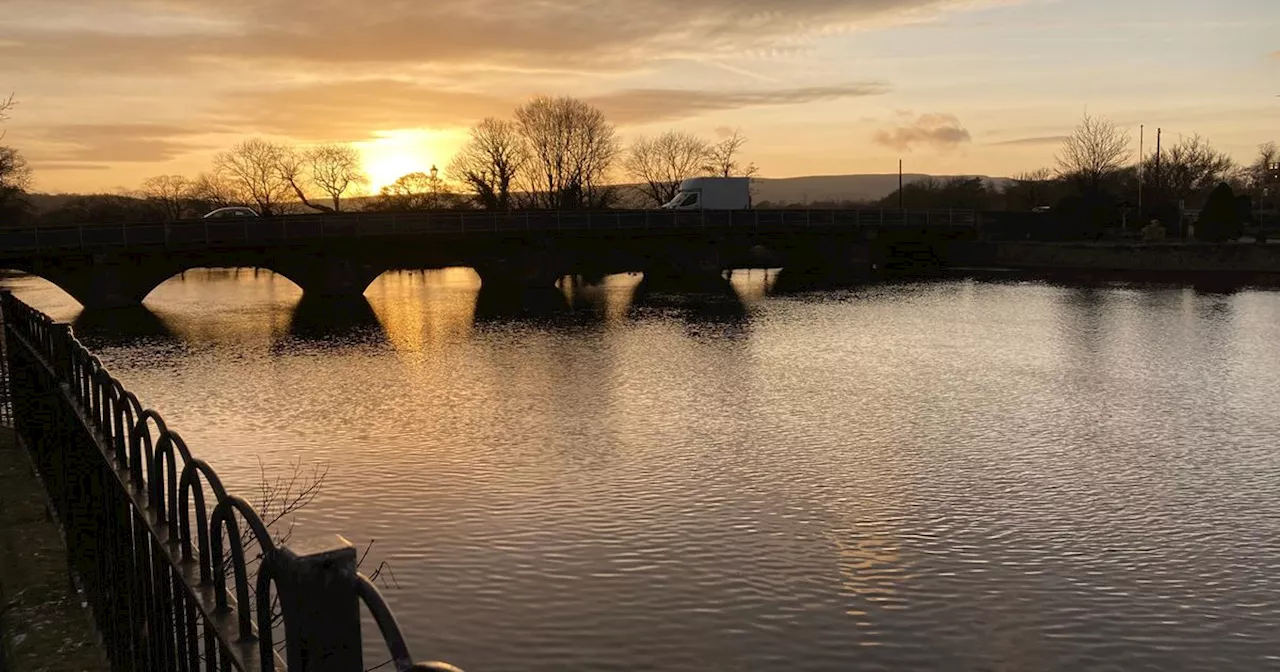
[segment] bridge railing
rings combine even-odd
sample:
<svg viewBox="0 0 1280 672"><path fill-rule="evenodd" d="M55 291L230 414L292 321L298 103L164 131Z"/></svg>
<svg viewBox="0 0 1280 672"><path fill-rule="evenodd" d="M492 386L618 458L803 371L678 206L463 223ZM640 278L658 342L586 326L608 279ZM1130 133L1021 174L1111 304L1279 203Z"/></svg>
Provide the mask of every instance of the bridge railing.
<svg viewBox="0 0 1280 672"><path fill-rule="evenodd" d="M706 229L776 231L796 229L834 230L869 227L973 229L976 219L973 211L949 210L729 210L688 211L616 210L612 211L441 211L398 213L350 213L284 216L265 218L205 219L123 224L92 224L0 229L0 251L13 251L161 247L171 248L250 245L383 236L454 236L471 234L570 231L666 231Z"/></svg>
<svg viewBox="0 0 1280 672"><path fill-rule="evenodd" d="M32 456L65 538L71 573L83 591L114 669L143 670L326 670L358 672L363 670L360 606L365 605L380 628L396 670L457 671L445 663L414 664L395 619L374 585L358 571L355 549L341 537L280 544L247 501L228 492L209 464L194 456L179 435L153 410L145 409L74 336L68 324L57 323L3 291L0 300L5 356L15 432Z"/></svg>

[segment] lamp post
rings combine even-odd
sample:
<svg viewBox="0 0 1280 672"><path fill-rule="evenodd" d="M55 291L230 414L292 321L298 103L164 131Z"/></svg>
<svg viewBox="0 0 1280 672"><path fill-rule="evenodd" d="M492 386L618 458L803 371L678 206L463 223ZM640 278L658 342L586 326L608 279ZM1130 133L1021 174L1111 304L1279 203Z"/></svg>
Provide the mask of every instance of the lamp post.
<svg viewBox="0 0 1280 672"><path fill-rule="evenodd" d="M437 166L433 164L430 169L429 173L430 179L430 189L431 197L430 206L432 209L439 208L439 180L438 176L439 172Z"/></svg>

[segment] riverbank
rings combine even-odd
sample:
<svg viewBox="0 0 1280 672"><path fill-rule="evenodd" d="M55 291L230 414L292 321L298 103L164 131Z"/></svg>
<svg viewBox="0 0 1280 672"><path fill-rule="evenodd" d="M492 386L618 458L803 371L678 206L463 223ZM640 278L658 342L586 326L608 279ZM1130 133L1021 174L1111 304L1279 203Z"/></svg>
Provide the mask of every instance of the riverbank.
<svg viewBox="0 0 1280 672"><path fill-rule="evenodd" d="M65 672L107 670L106 657L91 627L88 613L71 586L65 549L59 529L49 516L46 497L25 451L19 447L12 429L0 429L0 672L34 671Z"/></svg>
<svg viewBox="0 0 1280 672"><path fill-rule="evenodd" d="M956 243L948 251L948 262L951 267L975 267L1043 271L1101 271L1200 274L1280 274L1280 244L1237 243L1159 242L1079 242L983 241Z"/></svg>

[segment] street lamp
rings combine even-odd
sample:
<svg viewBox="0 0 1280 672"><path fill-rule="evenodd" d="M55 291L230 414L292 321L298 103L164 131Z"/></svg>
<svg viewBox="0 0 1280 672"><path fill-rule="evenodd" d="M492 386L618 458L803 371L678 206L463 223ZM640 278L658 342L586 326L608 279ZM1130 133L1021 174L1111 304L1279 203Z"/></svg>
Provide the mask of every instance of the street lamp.
<svg viewBox="0 0 1280 672"><path fill-rule="evenodd" d="M430 203L429 207L433 209L440 207L440 198L439 194L440 188L438 177L439 172L437 167L433 164L430 169L429 173L430 177Z"/></svg>

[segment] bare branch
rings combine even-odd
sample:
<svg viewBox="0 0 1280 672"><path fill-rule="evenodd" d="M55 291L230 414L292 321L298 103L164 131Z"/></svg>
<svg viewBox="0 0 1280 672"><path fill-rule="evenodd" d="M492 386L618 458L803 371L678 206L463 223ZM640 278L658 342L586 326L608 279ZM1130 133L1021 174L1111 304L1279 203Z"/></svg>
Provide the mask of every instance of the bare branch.
<svg viewBox="0 0 1280 672"><path fill-rule="evenodd" d="M538 96L516 111L516 123L528 149L530 157L525 173L526 189L534 206L553 209L572 209L600 206L610 198L611 192L605 181L620 152L615 127L607 121L600 110L581 100L567 97L554 98Z"/></svg>
<svg viewBox="0 0 1280 672"><path fill-rule="evenodd" d="M382 188L378 200L372 205L372 209L394 211L420 211L438 209L446 206L452 195L452 189L439 176L421 172L414 172L402 176L393 183Z"/></svg>
<svg viewBox="0 0 1280 672"><path fill-rule="evenodd" d="M291 147L280 146L276 161L276 167L279 177L294 193L304 206L317 211L332 212L334 208L321 204L312 203L301 184L308 184L306 170L308 160L307 156Z"/></svg>
<svg viewBox="0 0 1280 672"><path fill-rule="evenodd" d="M637 187L651 204L660 206L670 202L678 192L681 181L697 174L712 158L712 148L706 141L687 133L670 131L654 139L640 138L632 146L622 165L629 175L640 183Z"/></svg>
<svg viewBox="0 0 1280 672"><path fill-rule="evenodd" d="M256 204L261 215L266 216L276 215L281 203L293 187L281 172L281 165L287 149L281 145L255 138L241 142L229 150L216 155L214 159L215 170L224 178Z"/></svg>
<svg viewBox="0 0 1280 672"><path fill-rule="evenodd" d="M1197 134L1176 143L1159 157L1154 156L1144 157L1143 166L1144 181L1156 194L1170 199L1174 202L1191 198L1198 194L1206 194L1231 176L1236 171L1236 164L1228 154L1214 150L1206 140Z"/></svg>
<svg viewBox="0 0 1280 672"><path fill-rule="evenodd" d="M210 210L228 206L248 203L250 199L246 198L237 190L237 186L220 173L202 173L189 183L187 199L197 204L204 209Z"/></svg>
<svg viewBox="0 0 1280 672"><path fill-rule="evenodd" d="M142 197L159 205L163 210L167 219L180 219L183 213L184 204L191 192L191 183L184 177L180 175L158 175L146 179L142 182L139 192Z"/></svg>
<svg viewBox="0 0 1280 672"><path fill-rule="evenodd" d="M1074 181L1088 194L1098 194L1103 182L1121 171L1130 156L1130 135L1105 118L1086 116L1064 142L1056 158L1061 178Z"/></svg>
<svg viewBox="0 0 1280 672"><path fill-rule="evenodd" d="M517 125L511 122L491 118L487 118L470 130L470 139L457 153L448 168L448 173L474 191L481 207L496 210L506 210L512 207L511 192L516 179L529 160L529 153Z"/></svg>
<svg viewBox="0 0 1280 672"><path fill-rule="evenodd" d="M0 202L4 199L7 194L24 192L30 187L33 175L32 171L24 158L15 148L0 146Z"/></svg>
<svg viewBox="0 0 1280 672"><path fill-rule="evenodd" d="M735 130L730 136L711 147L707 162L703 167L704 172L712 176L725 177L752 177L759 171L755 163L749 163L744 166L740 165L739 154L747 142L747 138L741 134L740 130Z"/></svg>
<svg viewBox="0 0 1280 672"><path fill-rule="evenodd" d="M348 144L328 144L310 148L305 156L310 168L311 178L315 185L332 199L332 211L341 211L340 199L348 192L369 184L369 179L363 170L361 156L356 148Z"/></svg>

